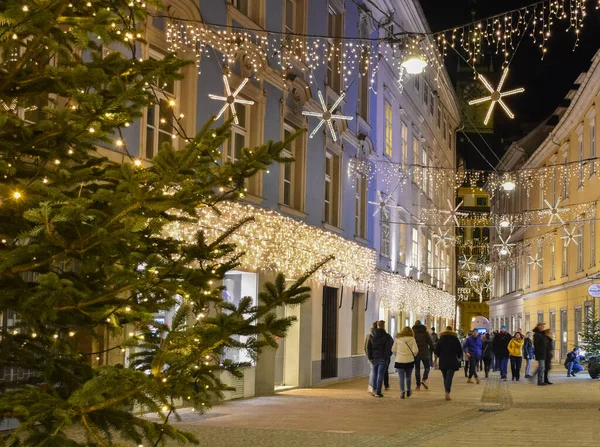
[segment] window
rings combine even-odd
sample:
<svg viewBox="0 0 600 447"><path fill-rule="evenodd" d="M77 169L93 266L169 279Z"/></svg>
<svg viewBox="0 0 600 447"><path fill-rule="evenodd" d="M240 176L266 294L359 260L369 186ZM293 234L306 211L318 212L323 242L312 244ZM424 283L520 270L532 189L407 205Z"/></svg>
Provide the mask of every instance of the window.
<svg viewBox="0 0 600 447"><path fill-rule="evenodd" d="M507 268L506 267L504 274L505 272L505 294L509 294L510 292L511 287L510 284L510 270Z"/></svg>
<svg viewBox="0 0 600 447"><path fill-rule="evenodd" d="M596 154L596 138L595 125L594 121L595 117L593 117L590 123L589 132L589 136L590 148L589 152L590 164L590 177L595 174Z"/></svg>
<svg viewBox="0 0 600 447"><path fill-rule="evenodd" d="M336 11L329 5L328 12L328 29L327 52L329 56L327 62L327 83L329 87L333 89L336 93L340 93L341 89L341 76L340 69L342 61L340 52L335 49L339 49L340 43L340 39L343 35L343 14Z"/></svg>
<svg viewBox="0 0 600 447"><path fill-rule="evenodd" d="M568 192L568 153L565 151L563 154L563 176L562 197L563 199L567 199L569 197Z"/></svg>
<svg viewBox="0 0 600 447"><path fill-rule="evenodd" d="M223 300L237 307L242 299L249 296L252 300L251 305L258 306L258 274L233 270L229 270L225 275L223 279L223 287L222 296ZM235 362L246 362L250 364L255 364L255 362L245 350L226 350L225 359ZM234 337L237 342L244 343L254 336L239 335Z"/></svg>
<svg viewBox="0 0 600 447"><path fill-rule="evenodd" d="M576 245L577 255L577 272L583 271L584 259L584 247L585 243L584 240L584 236L583 225L580 225L577 230L579 236L578 240L579 244ZM580 216L580 219L585 219L585 216Z"/></svg>
<svg viewBox="0 0 600 447"><path fill-rule="evenodd" d="M487 206L487 198L485 197L478 197L477 196L476 201L477 206Z"/></svg>
<svg viewBox="0 0 600 447"><path fill-rule="evenodd" d="M264 8L264 0L229 0L229 2L234 8L260 26L264 25L262 18L263 14L261 12Z"/></svg>
<svg viewBox="0 0 600 447"><path fill-rule="evenodd" d="M241 12L246 15L248 15L249 9L249 0L230 0L230 2L234 8L238 9Z"/></svg>
<svg viewBox="0 0 600 447"><path fill-rule="evenodd" d="M413 136L413 180L416 184L418 181L418 170L417 166L419 163L419 142L417 138Z"/></svg>
<svg viewBox="0 0 600 447"><path fill-rule="evenodd" d="M237 103L236 108L237 116L239 124L232 124L231 133L229 140L226 156L227 161L232 162L232 163L240 159L242 155L242 148L247 147L248 145L248 121L247 106Z"/></svg>
<svg viewBox="0 0 600 447"><path fill-rule="evenodd" d="M381 226L381 255L386 257L390 257L390 226L388 221L386 221L382 218L380 222Z"/></svg>
<svg viewBox="0 0 600 447"><path fill-rule="evenodd" d="M539 195L539 200L538 209L544 209L545 207L544 198L545 200L545 191L544 178L541 178L539 182L539 192L538 197Z"/></svg>
<svg viewBox="0 0 600 447"><path fill-rule="evenodd" d="M568 275L568 246L564 242L562 245L562 276L564 277Z"/></svg>
<svg viewBox="0 0 600 447"><path fill-rule="evenodd" d="M531 264L528 263L530 262L526 262L525 271L525 289L530 288L531 270Z"/></svg>
<svg viewBox="0 0 600 447"><path fill-rule="evenodd" d="M590 227L590 267L594 267L596 263L596 222L597 221L593 220L589 223ZM595 218L595 213L593 217Z"/></svg>
<svg viewBox="0 0 600 447"><path fill-rule="evenodd" d="M529 332L531 330L530 315L531 314L527 313L525 315L525 332Z"/></svg>
<svg viewBox="0 0 600 447"><path fill-rule="evenodd" d="M575 334L574 341L575 339L575 346L578 346L580 342L580 334L583 330L583 309L580 307L576 307L575 310L575 320L574 324Z"/></svg>
<svg viewBox="0 0 600 447"><path fill-rule="evenodd" d="M365 238L366 234L367 193L367 177L363 174L356 174L355 183L355 228L354 233L356 237Z"/></svg>
<svg viewBox="0 0 600 447"><path fill-rule="evenodd" d="M427 241L427 259L426 264L428 271L428 272L431 276L431 270L433 266L432 245L432 240L428 236Z"/></svg>
<svg viewBox="0 0 600 447"><path fill-rule="evenodd" d="M300 135L287 146L282 153L282 157L289 157L295 160L291 163L282 164L280 171L281 178L280 187L281 192L280 197L281 203L286 206L300 211L304 211L305 171L306 147L306 140L304 135ZM284 140L297 129L286 122L284 125Z"/></svg>
<svg viewBox="0 0 600 447"><path fill-rule="evenodd" d="M537 322L539 323L543 323L544 321L544 312L542 311L538 311L538 317Z"/></svg>
<svg viewBox="0 0 600 447"><path fill-rule="evenodd" d="M556 257L555 248L555 244L553 243L551 247L551 265L550 276L550 280L554 280L555 278L555 263Z"/></svg>
<svg viewBox="0 0 600 447"><path fill-rule="evenodd" d="M325 177L324 200L324 222L337 227L339 223L339 182L340 177L339 156L336 155L329 151L326 151L325 166Z"/></svg>
<svg viewBox="0 0 600 447"><path fill-rule="evenodd" d="M388 157L392 158L393 154L393 119L392 108L389 102L386 99L385 104L385 153Z"/></svg>
<svg viewBox="0 0 600 447"><path fill-rule="evenodd" d="M432 266L433 270L433 277L437 279L439 277L438 273L440 272L439 256L439 252L440 252L438 244L435 244L433 253L434 255Z"/></svg>
<svg viewBox="0 0 600 447"><path fill-rule="evenodd" d="M441 129L442 114L442 110L441 105L438 105L437 112L437 128L440 129Z"/></svg>
<svg viewBox="0 0 600 447"><path fill-rule="evenodd" d="M174 118L175 114L170 105L170 101L175 101L175 83L171 82L166 84L161 84L160 80L157 80L157 85L162 87L154 89L159 103L151 105L146 109L145 144L145 159L152 159L157 153L163 143L168 142L174 142L173 138ZM150 57L150 59L155 60L160 56L155 57Z"/></svg>
<svg viewBox="0 0 600 447"><path fill-rule="evenodd" d="M429 110L430 114L433 118L434 115L435 105L435 96L433 91L431 89L430 97Z"/></svg>
<svg viewBox="0 0 600 447"><path fill-rule="evenodd" d="M553 171L554 177L552 181L552 203L553 207L556 203L557 201L557 192L558 174L556 166L555 168L554 166Z"/></svg>
<svg viewBox="0 0 600 447"><path fill-rule="evenodd" d="M427 83L425 81L423 84L423 102L426 107L428 106L429 102L429 87Z"/></svg>
<svg viewBox="0 0 600 447"><path fill-rule="evenodd" d="M417 92L420 91L420 79L419 75L415 75L414 78L414 85L415 89Z"/></svg>
<svg viewBox="0 0 600 447"><path fill-rule="evenodd" d="M540 243L538 246L537 256L539 261L538 270L538 284L542 284L543 282L543 245Z"/></svg>
<svg viewBox="0 0 600 447"><path fill-rule="evenodd" d="M411 266L417 269L419 265L418 244L419 233L417 229L413 228L412 231L412 236L411 259Z"/></svg>
<svg viewBox="0 0 600 447"><path fill-rule="evenodd" d="M583 141L581 137L578 140L578 149L579 171L579 175L578 188L581 188L583 186L584 174L584 169L583 162L584 156L583 145Z"/></svg>
<svg viewBox="0 0 600 447"><path fill-rule="evenodd" d="M352 351L352 355L363 355L364 353L365 320L365 294L356 292L353 292L352 299Z"/></svg>
<svg viewBox="0 0 600 447"><path fill-rule="evenodd" d="M406 225L403 219L399 219L399 258L398 258L401 263L406 264Z"/></svg>
<svg viewBox="0 0 600 447"><path fill-rule="evenodd" d="M447 130L448 126L447 125L447 121L446 117L444 117L443 122L443 131L442 129L443 139L446 140L447 138Z"/></svg>
<svg viewBox="0 0 600 447"><path fill-rule="evenodd" d="M294 21L295 13L295 0L285 0L284 3L285 12L284 17L284 32L287 34L293 34L295 31L295 19Z"/></svg>
<svg viewBox="0 0 600 447"><path fill-rule="evenodd" d="M407 125L403 122L401 122L401 157L400 157L404 166L408 165L408 129Z"/></svg>
<svg viewBox="0 0 600 447"><path fill-rule="evenodd" d="M367 58L363 53L363 59L360 74L358 90L358 112L360 117L362 117L366 121L368 121L369 103L369 89L370 85L368 56Z"/></svg>
<svg viewBox="0 0 600 447"><path fill-rule="evenodd" d="M421 163L422 167L422 180L423 192L424 190L426 196L429 196L429 179L427 167L428 165L428 159L427 152L423 148L422 155L422 159Z"/></svg>

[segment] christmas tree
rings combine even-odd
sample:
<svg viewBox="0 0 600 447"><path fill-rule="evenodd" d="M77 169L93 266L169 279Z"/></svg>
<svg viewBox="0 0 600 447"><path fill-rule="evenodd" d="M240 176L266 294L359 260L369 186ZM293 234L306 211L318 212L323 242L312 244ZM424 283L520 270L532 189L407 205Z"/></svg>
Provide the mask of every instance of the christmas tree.
<svg viewBox="0 0 600 447"><path fill-rule="evenodd" d="M255 359L262 347L276 347L276 337L284 337L294 318L277 318L275 310L279 306L300 304L308 298L309 289L303 285L312 270L288 287L281 274L260 293L258 304L245 297L237 306L223 300L219 284L226 272L238 266L239 254L227 238L250 220L242 221L215 240L207 240L201 231L191 245L165 236L169 224L195 221L197 210L210 208L217 212L219 202L244 197L246 180L275 162L287 162L279 154L295 135L284 141L244 150L236 163L222 163L219 148L229 136L229 123L213 128L210 122L196 136L189 136L168 104L161 104L160 113L173 123L172 135L182 143L179 151L165 141L151 164L132 157L122 133L142 116L144 108L157 103L161 87L177 79L185 63L171 54L162 60L141 60L139 52L147 11L142 1L96 0L88 2L56 0L8 1L0 3L0 309L3 319L0 336L0 368L14 373L14 380L0 382L0 419L14 418L20 423L3 445L70 446L159 445L169 439L197 443L193 436L179 431L168 422L182 402L204 412L228 387L220 380L224 371L239 376L244 365L225 360L229 350L245 350ZM171 326L155 320L155 313L176 309ZM100 156L98 146L120 154L119 164ZM139 416L146 411L161 414L162 423L153 423ZM130 353L128 365L124 363L126 351Z"/></svg>
<svg viewBox="0 0 600 447"><path fill-rule="evenodd" d="M598 318L598 313L596 309L593 309L586 315L583 326L583 330L580 334L581 343L581 348L585 350L587 356L600 355L600 321Z"/></svg>

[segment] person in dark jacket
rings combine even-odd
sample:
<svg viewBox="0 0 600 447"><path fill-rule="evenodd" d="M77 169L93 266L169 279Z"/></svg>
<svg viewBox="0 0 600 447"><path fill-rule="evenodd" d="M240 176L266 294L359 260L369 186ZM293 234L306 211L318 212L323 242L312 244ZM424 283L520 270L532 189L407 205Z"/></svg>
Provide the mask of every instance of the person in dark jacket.
<svg viewBox="0 0 600 447"><path fill-rule="evenodd" d="M435 345L439 339L439 337L435 330L435 327L431 327L431 333L430 333L433 343L434 347L436 346ZM430 363L431 369L434 369L435 367L436 362L434 360L434 349L432 349L430 353Z"/></svg>
<svg viewBox="0 0 600 447"><path fill-rule="evenodd" d="M579 348L575 347L572 351L568 353L565 361L564 365L568 372L566 377L575 377L577 373L581 372L584 369L579 363L582 358L579 354Z"/></svg>
<svg viewBox="0 0 600 447"><path fill-rule="evenodd" d="M422 384L425 389L429 389L427 382L430 369L430 352L434 350L433 341L425 326L418 319L413 327L414 337L417 343L419 350L415 359L415 368L416 390L420 390ZM423 362L424 372L421 380L421 371L420 367Z"/></svg>
<svg viewBox="0 0 600 447"><path fill-rule="evenodd" d="M540 322L533 331L534 335L533 341L534 349L534 353L535 357L538 362L538 367L534 375L537 376L537 382L538 386L546 385L544 382L544 374L545 366L546 350L547 340L544 334L545 324ZM529 378L533 380L533 375Z"/></svg>
<svg viewBox="0 0 600 447"><path fill-rule="evenodd" d="M469 372L468 383L473 383L472 379L474 375L477 384L481 383L477 374L477 366L481 356L482 352L482 341L477 330L473 329L469 337L465 341L463 345L463 350L465 353L466 361L470 362L469 363Z"/></svg>
<svg viewBox="0 0 600 447"><path fill-rule="evenodd" d="M491 367L493 355L493 350L491 338L489 333L486 333L482 339L482 357L484 364L484 368L485 378L488 378Z"/></svg>
<svg viewBox="0 0 600 447"><path fill-rule="evenodd" d="M553 335L550 329L546 329L544 332L544 336L546 337L545 354L544 384L548 385L552 385L553 383L549 381L549 373L551 369L551 362L554 355L554 344Z"/></svg>
<svg viewBox="0 0 600 447"><path fill-rule="evenodd" d="M532 336L531 332L527 332L524 342L523 349L523 357L526 362L525 374L525 378L532 379L531 372L531 364L534 357L534 350L533 343L531 337Z"/></svg>
<svg viewBox="0 0 600 447"><path fill-rule="evenodd" d="M384 378L385 369L387 365L389 365L392 349L393 341L391 337L385 330L385 321L382 320L377 323L377 329L374 330L368 342L367 350L368 360L373 364L376 389L373 394L377 397L383 397L382 393L382 389Z"/></svg>
<svg viewBox="0 0 600 447"><path fill-rule="evenodd" d="M507 331L506 326L502 326L499 333L494 337L493 344L493 350L495 358L496 364L496 368L500 370L501 379L505 381L507 380L507 374L509 358L508 344L509 344L512 337Z"/></svg>
<svg viewBox="0 0 600 447"><path fill-rule="evenodd" d="M438 358L439 369L441 370L443 376L445 392L445 398L448 402L451 400L450 395L453 378L456 371L460 369L460 359L462 355L462 347L457 333L453 331L451 326L447 326L445 331L439 334L439 339L435 347L435 353Z"/></svg>

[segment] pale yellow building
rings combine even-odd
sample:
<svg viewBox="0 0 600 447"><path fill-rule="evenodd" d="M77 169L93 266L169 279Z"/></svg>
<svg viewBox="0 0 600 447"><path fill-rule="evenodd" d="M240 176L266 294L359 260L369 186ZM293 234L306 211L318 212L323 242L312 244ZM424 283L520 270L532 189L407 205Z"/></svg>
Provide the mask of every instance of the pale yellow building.
<svg viewBox="0 0 600 447"><path fill-rule="evenodd" d="M600 164L597 158L600 148L596 132L600 124L600 50L593 59L589 70L578 77L574 84L579 86L567 95L569 106L558 110L554 122L546 121L547 135L534 150L523 150L523 160L515 174L518 188L526 189L529 183L529 194L514 195L518 211L510 216L516 227L524 228L522 242L514 238L510 241L519 242L512 253L518 256L514 265L495 271L494 299L490 304L490 314L494 328L511 321L525 330L531 330L538 321L543 321L554 332L556 357L561 359L578 343L586 313L596 305L587 290L592 281L590 277L598 272L597 203L600 196ZM540 127L533 132L540 133Z"/></svg>

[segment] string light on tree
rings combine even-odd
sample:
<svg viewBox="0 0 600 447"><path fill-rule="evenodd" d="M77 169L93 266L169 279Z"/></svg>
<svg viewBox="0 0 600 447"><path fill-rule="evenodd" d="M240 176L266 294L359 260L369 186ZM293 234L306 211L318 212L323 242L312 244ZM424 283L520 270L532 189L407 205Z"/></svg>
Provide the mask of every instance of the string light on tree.
<svg viewBox="0 0 600 447"><path fill-rule="evenodd" d="M484 125L487 125L494 109L496 102L500 105L508 116L512 119L514 115L510 109L506 105L501 98L519 93L524 92L524 88L518 88L504 92L501 91L508 74L508 66L504 70L497 88L495 89L491 86L487 79L480 73L478 74L478 78L490 93L490 95L484 97L469 101L468 105L473 105L480 104L484 102L491 101L486 115L484 121Z"/></svg>
<svg viewBox="0 0 600 447"><path fill-rule="evenodd" d="M220 110L215 118L215 120L220 118L227 109L229 108L233 116L234 124L239 124L239 122L236 111L235 104L238 103L246 105L254 105L254 101L237 98L240 92L249 81L249 78L244 78L242 82L235 91L232 92L229 83L228 77L224 74L222 78L227 96L222 96L211 94L208 95L211 99L224 102L223 106Z"/></svg>
<svg viewBox="0 0 600 447"><path fill-rule="evenodd" d="M302 114L306 116L312 116L320 118L320 121L308 137L313 138L319 129L326 123L328 125L332 139L336 143L337 137L331 120L344 120L348 121L354 119L350 116L341 115L333 113L346 95L346 91L342 92L339 97L329 109L325 102L321 91L319 89L318 95L322 109L322 112L317 112L303 111Z"/></svg>

